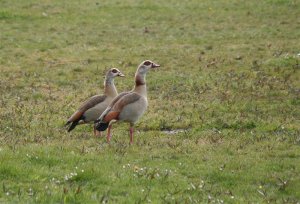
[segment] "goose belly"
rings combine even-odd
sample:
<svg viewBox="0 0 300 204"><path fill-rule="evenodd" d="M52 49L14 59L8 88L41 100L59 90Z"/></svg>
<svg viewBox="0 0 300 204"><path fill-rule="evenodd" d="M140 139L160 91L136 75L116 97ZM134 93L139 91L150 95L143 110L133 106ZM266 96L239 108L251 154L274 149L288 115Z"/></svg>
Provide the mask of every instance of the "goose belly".
<svg viewBox="0 0 300 204"><path fill-rule="evenodd" d="M139 100L133 103L126 105L121 112L119 116L119 120L126 121L132 123L134 123L143 115L147 108L148 104L147 99L146 99L143 97L142 96Z"/></svg>
<svg viewBox="0 0 300 204"><path fill-rule="evenodd" d="M91 122L97 120L103 112L107 107L108 106L108 102L103 102L99 104L98 104L95 106L87 110L84 114L84 121L87 122Z"/></svg>

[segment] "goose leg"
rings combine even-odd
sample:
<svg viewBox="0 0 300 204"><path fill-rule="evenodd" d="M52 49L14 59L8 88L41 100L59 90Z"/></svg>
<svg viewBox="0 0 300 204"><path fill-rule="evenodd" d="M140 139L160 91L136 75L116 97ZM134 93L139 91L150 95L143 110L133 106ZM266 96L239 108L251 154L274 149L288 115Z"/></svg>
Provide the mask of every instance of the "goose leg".
<svg viewBox="0 0 300 204"><path fill-rule="evenodd" d="M93 132L95 137L97 137L97 134L95 126L94 125Z"/></svg>
<svg viewBox="0 0 300 204"><path fill-rule="evenodd" d="M112 125L110 125L108 126L107 137L107 143L110 143L111 135L111 129Z"/></svg>
<svg viewBox="0 0 300 204"><path fill-rule="evenodd" d="M134 130L133 125L130 125L130 144L133 144L133 136Z"/></svg>
<svg viewBox="0 0 300 204"><path fill-rule="evenodd" d="M94 136L97 137L99 136L102 137L102 132L101 132L95 129L97 128L94 126Z"/></svg>

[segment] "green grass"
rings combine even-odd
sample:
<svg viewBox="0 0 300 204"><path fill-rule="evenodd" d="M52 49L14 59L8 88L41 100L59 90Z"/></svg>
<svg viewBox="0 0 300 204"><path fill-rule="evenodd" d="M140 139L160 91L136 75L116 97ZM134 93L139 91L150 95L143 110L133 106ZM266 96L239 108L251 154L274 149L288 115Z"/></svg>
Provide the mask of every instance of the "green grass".
<svg viewBox="0 0 300 204"><path fill-rule="evenodd" d="M0 203L182 203L300 203L300 81L299 67L300 40L299 1L294 0L212 1L140 1L136 0L116 1L34 1L0 0L0 71L0 186ZM128 124L114 125L112 142L109 146L103 138L93 138L92 126L79 126L70 134L62 127L67 118L88 97L101 92L104 73L110 67L117 67L128 77L114 80L119 92L132 89L133 78L137 65L146 58L162 65L158 71L150 72L147 77L149 108L137 125L134 145L129 146Z"/></svg>

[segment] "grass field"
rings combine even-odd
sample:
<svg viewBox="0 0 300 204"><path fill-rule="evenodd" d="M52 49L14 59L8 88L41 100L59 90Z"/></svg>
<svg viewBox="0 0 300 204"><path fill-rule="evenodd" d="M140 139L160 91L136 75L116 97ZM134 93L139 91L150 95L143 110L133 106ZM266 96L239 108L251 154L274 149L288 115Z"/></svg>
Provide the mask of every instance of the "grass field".
<svg viewBox="0 0 300 204"><path fill-rule="evenodd" d="M299 17L300 5L299 0L256 0L246 1L210 0L170 1L108 0L40 1L0 0L0 152L0 203L210 203L300 203L300 21ZM128 124L114 125L112 142L109 146L103 138L94 138L91 126L79 126L70 134L62 127L66 120L84 99L101 92L105 71L111 67L118 67L127 77L114 80L120 93L133 87L133 76L138 64L147 58L161 65L159 70L147 74L149 108L136 126L135 144L129 146Z"/></svg>

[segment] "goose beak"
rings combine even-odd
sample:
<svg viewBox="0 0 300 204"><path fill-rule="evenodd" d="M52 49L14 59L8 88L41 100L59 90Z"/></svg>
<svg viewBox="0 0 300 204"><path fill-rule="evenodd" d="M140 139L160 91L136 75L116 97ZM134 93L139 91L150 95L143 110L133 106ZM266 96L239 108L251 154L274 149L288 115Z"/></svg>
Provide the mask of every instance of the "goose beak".
<svg viewBox="0 0 300 204"><path fill-rule="evenodd" d="M158 64L152 63L151 68L156 68L161 66Z"/></svg>
<svg viewBox="0 0 300 204"><path fill-rule="evenodd" d="M120 72L119 71L118 76L123 77L124 77L126 76L122 73Z"/></svg>

